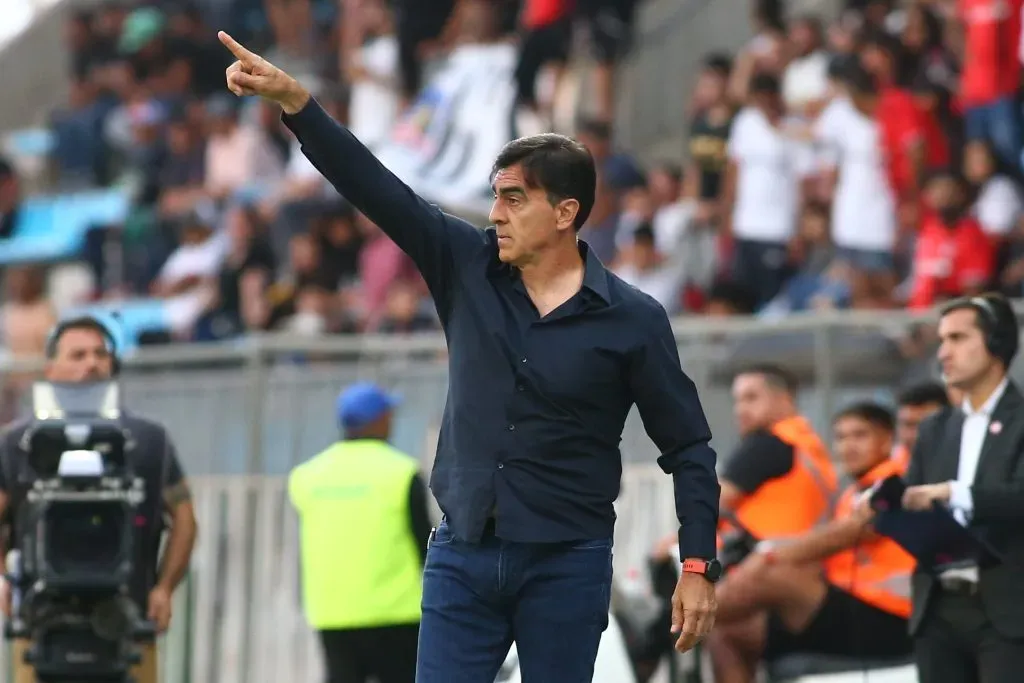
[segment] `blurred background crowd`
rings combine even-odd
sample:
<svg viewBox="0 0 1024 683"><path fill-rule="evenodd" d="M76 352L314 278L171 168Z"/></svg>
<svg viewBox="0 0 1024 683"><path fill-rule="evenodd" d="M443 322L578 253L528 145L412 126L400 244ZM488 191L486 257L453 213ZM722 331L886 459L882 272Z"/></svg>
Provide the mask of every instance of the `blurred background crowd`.
<svg viewBox="0 0 1024 683"><path fill-rule="evenodd" d="M517 51L510 84L516 111L508 137L552 129L576 136L592 150L600 169L598 202L581 236L623 278L656 298L673 314L776 316L800 310L926 308L947 297L994 288L1019 297L1024 279L1024 224L1020 223L1023 137L1020 97L1021 0L848 0L838 19L802 13L782 0L748 0L754 36L739 52L706 54L690 100L677 105L689 124L688 147L643 165L616 144L616 65L631 50L634 18L644 0L146 0L102 2L76 12L66 26L72 84L68 101L49 117L50 190L73 196L97 188L116 188L128 205L111 220L97 210L71 253L7 258L2 329L13 354L36 353L53 318L66 308L115 302L160 301L160 324L136 323L138 343L224 340L260 330L288 330L302 334L407 333L436 328L436 315L410 262L378 228L336 196L302 154L272 107L231 97L222 87L229 56L215 40L221 26L301 80L371 148L378 149L418 119L431 76L461 45L509 44ZM12 244L46 229L28 209L33 194L12 162L0 161L0 238ZM576 59L591 63L590 78L568 122L556 114L566 66Z"/></svg>

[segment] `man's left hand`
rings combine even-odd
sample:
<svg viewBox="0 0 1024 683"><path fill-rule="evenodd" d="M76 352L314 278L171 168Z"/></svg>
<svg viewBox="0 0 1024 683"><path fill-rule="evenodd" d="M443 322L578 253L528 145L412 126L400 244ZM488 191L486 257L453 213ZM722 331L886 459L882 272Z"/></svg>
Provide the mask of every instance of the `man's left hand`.
<svg viewBox="0 0 1024 683"><path fill-rule="evenodd" d="M163 633L168 629L172 613L172 594L170 590L158 585L149 593L148 600L147 618L155 623L157 633Z"/></svg>
<svg viewBox="0 0 1024 683"><path fill-rule="evenodd" d="M907 488L903 495L902 504L905 509L916 511L923 511L931 509L936 502L948 505L951 495L951 485L947 482L943 483L914 486Z"/></svg>
<svg viewBox="0 0 1024 683"><path fill-rule="evenodd" d="M680 652L686 652L707 636L714 624L717 607L715 585L699 573L681 571L672 599L672 625L671 632L679 635L674 648Z"/></svg>

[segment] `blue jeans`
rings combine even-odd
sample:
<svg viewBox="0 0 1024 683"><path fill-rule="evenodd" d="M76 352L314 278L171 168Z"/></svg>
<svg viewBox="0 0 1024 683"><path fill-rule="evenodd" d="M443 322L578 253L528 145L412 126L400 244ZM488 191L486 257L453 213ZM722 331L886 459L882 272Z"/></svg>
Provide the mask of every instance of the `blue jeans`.
<svg viewBox="0 0 1024 683"><path fill-rule="evenodd" d="M591 683L601 635L608 625L612 572L612 539L559 544L529 544L504 541L488 533L478 545L456 540L443 521L430 544L425 565L416 683L493 683L513 641L516 645L523 679L532 683Z"/></svg>
<svg viewBox="0 0 1024 683"><path fill-rule="evenodd" d="M887 251L857 249L844 247L838 247L837 252L837 257L854 268L872 274L886 273L895 271L895 259L892 253Z"/></svg>
<svg viewBox="0 0 1024 683"><path fill-rule="evenodd" d="M1021 155L1024 144L1024 135L1022 135L1021 114L1015 97L1007 96L989 104L972 107L966 110L964 117L965 132L968 140L984 140L989 142L997 158L1013 169L1019 169L1021 164Z"/></svg>

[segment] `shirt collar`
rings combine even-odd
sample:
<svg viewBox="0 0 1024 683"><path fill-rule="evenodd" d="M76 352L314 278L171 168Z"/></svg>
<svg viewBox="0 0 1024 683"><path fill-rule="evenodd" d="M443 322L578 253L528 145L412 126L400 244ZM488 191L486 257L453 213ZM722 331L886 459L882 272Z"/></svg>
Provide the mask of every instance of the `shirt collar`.
<svg viewBox="0 0 1024 683"><path fill-rule="evenodd" d="M996 406L1003 395L1008 385L1008 378L1004 378L992 394L978 410L974 410L971 405L968 397L964 398L961 406L962 410L966 416L980 415L991 416L994 411Z"/></svg>
<svg viewBox="0 0 1024 683"><path fill-rule="evenodd" d="M609 286L609 274L605 266L596 254L584 240L578 240L578 247L585 266L582 288L596 295L600 298L604 305L610 305L611 301ZM501 272L519 282L519 275L515 268L506 263L499 261L496 255L489 268L492 273Z"/></svg>
<svg viewBox="0 0 1024 683"><path fill-rule="evenodd" d="M596 254L584 240L578 240L580 252L584 260L585 268L583 286L599 296L606 306L611 303L608 282L608 271Z"/></svg>

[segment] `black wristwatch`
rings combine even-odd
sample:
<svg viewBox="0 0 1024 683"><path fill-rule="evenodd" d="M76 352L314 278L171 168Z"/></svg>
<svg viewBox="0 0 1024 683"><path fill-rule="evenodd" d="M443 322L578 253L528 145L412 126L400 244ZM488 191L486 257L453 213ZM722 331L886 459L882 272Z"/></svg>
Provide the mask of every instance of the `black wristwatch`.
<svg viewBox="0 0 1024 683"><path fill-rule="evenodd" d="M682 561L682 571L699 574L703 575L707 580L713 583L717 582L723 575L723 567L719 560L713 558L709 560L694 558L687 558Z"/></svg>

